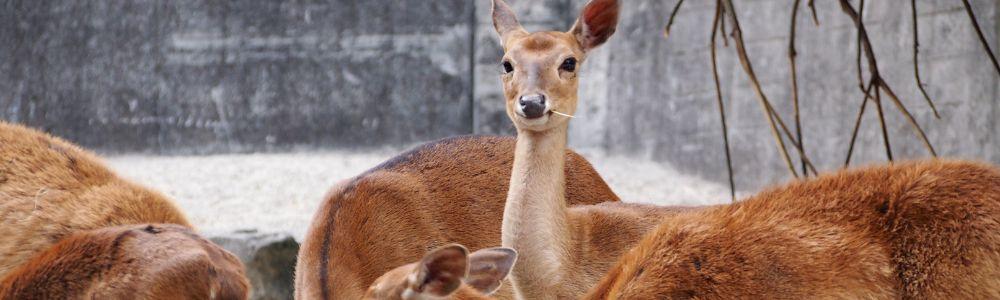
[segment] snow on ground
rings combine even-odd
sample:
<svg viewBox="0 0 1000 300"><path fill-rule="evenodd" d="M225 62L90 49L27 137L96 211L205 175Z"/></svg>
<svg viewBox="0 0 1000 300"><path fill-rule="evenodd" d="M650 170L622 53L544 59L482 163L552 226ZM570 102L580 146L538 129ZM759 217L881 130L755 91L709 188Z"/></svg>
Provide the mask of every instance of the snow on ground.
<svg viewBox="0 0 1000 300"><path fill-rule="evenodd" d="M286 232L301 240L325 192L337 182L354 176L393 156L394 152L376 151L372 152L309 152L266 154L235 154L200 156L144 156L134 155L110 157L106 161L122 176L163 192L178 203L197 227L203 231L220 233L246 229L255 229L266 232ZM670 205L697 205L723 203L729 200L727 187L682 174L667 165L619 156L607 156L598 151L580 151L590 160L616 193L625 201Z"/></svg>

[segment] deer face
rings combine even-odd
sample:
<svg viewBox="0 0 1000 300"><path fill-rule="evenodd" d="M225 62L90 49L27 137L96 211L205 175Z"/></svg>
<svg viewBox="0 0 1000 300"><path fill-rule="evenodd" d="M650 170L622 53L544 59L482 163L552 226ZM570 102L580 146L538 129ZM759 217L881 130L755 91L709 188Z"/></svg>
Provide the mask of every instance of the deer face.
<svg viewBox="0 0 1000 300"><path fill-rule="evenodd" d="M619 0L593 0L587 5L574 26L567 32L542 32L528 33L523 29L509 5L503 0L493 0L493 21L502 43L505 53L500 63L507 114L519 130L544 131L566 123L568 119L565 115L573 115L576 111L578 99L578 76L580 68L586 57L587 52L604 43L614 33L617 23L619 7Z"/></svg>
<svg viewBox="0 0 1000 300"><path fill-rule="evenodd" d="M392 270L375 280L366 293L364 299L407 300L438 299L447 299L458 294L483 297L496 291L511 269L516 259L516 252L508 248L492 248L480 250L470 254L462 245L452 244L431 251L419 262L405 265Z"/></svg>

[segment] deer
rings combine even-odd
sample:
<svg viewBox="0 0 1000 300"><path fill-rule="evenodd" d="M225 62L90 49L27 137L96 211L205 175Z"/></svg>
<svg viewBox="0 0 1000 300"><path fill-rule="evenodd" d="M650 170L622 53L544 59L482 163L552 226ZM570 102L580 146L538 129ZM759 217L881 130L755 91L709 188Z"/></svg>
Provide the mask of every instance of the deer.
<svg viewBox="0 0 1000 300"><path fill-rule="evenodd" d="M734 204L681 215L663 222L625 255L583 299L732 299L749 298L772 299L1000 299L1000 171L993 166L967 161L932 159L922 161L900 162L832 173L772 188Z"/></svg>
<svg viewBox="0 0 1000 300"><path fill-rule="evenodd" d="M54 245L13 270L5 277L0 280L0 299L248 299L249 286L241 262L233 255L194 233L189 227L173 224L137 224L101 228L71 233Z"/></svg>
<svg viewBox="0 0 1000 300"><path fill-rule="evenodd" d="M62 238L74 232L118 225L150 223L168 223L191 227L190 223L179 209L169 200L159 193L120 178L106 167L95 155L59 138L29 128L0 121L0 278L30 257L50 247Z"/></svg>
<svg viewBox="0 0 1000 300"><path fill-rule="evenodd" d="M519 258L510 275L510 281L519 299L566 299L579 298L603 276L625 252L635 246L644 234L654 229L665 218L670 218L680 212L701 209L696 207L675 207L618 203L605 203L593 205L567 203L566 187L574 181L562 172L566 150L568 125L577 108L579 75L588 53L608 41L616 29L620 6L618 0L593 0L588 2L572 28L568 32L546 31L529 33L520 25L512 8L503 0L493 0L492 18L504 52L500 65L506 112L517 132L513 162L501 225L501 246L518 250Z"/></svg>
<svg viewBox="0 0 1000 300"><path fill-rule="evenodd" d="M332 187L317 210L301 246L295 270L295 299L359 299L378 277L399 266L420 260L429 250L451 243L459 243L473 250L499 246L501 218L513 159L514 138L507 136L457 136L422 144L398 155L353 178L341 181ZM570 150L565 150L563 171L569 182L565 188L567 202L573 204L591 204L620 201L585 158ZM512 293L509 285L504 285L491 296L510 300Z"/></svg>
<svg viewBox="0 0 1000 300"><path fill-rule="evenodd" d="M11 273L41 253L48 251L63 239L80 232L134 224L172 224L193 230L192 225L172 201L155 191L123 179L106 167L97 156L67 141L29 128L0 121L0 277L9 282L25 282L14 277ZM243 265L233 266L242 274ZM69 253L61 253L70 258Z"/></svg>
<svg viewBox="0 0 1000 300"><path fill-rule="evenodd" d="M379 277L369 288L363 299L380 300L454 299L459 300L493 299L488 296L497 291L515 263L518 252L512 249L499 247L482 249L469 254L467 249L459 244L451 244L429 251L421 261L398 267Z"/></svg>

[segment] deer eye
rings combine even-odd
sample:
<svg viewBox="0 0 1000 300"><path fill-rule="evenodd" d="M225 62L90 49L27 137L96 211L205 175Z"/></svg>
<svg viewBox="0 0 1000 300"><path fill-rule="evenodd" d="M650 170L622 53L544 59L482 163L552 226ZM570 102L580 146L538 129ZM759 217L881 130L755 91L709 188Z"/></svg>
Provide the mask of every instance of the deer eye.
<svg viewBox="0 0 1000 300"><path fill-rule="evenodd" d="M577 60L575 58L571 57L566 59L562 62L562 63L559 68L562 70L569 72L574 72L576 69L577 64Z"/></svg>
<svg viewBox="0 0 1000 300"><path fill-rule="evenodd" d="M508 61L503 61L502 64L503 74L507 74L513 72L514 68L512 64Z"/></svg>

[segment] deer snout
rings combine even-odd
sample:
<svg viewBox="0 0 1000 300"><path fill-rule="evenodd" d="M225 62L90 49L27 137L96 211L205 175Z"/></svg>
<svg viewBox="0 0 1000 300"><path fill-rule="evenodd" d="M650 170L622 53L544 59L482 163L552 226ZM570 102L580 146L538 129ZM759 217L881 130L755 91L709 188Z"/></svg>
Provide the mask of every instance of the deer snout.
<svg viewBox="0 0 1000 300"><path fill-rule="evenodd" d="M545 96L540 94L529 95L521 96L519 99L518 111L521 116L530 119L534 119L542 117L545 113L547 109Z"/></svg>

